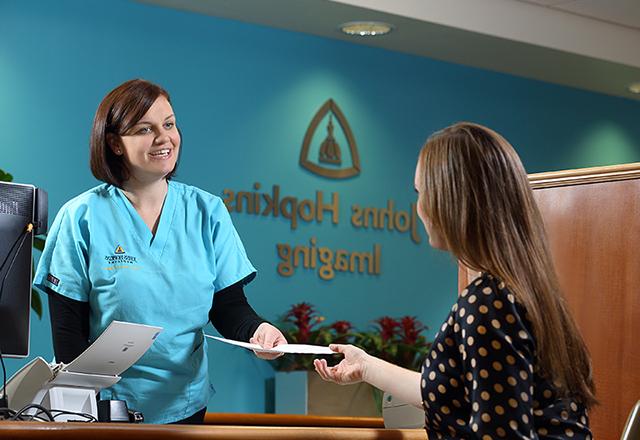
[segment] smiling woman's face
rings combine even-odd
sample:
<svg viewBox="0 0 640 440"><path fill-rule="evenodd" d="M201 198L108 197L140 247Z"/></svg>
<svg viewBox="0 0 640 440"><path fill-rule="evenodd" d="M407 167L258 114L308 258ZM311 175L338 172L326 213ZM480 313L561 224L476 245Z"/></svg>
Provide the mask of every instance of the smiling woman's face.
<svg viewBox="0 0 640 440"><path fill-rule="evenodd" d="M181 139L177 129L175 116L171 105L167 99L161 95L156 100L143 117L129 130L122 136L114 136L110 143L110 147L116 155L122 156L129 173L129 178L144 183L148 183L162 179L174 169L177 161Z"/></svg>

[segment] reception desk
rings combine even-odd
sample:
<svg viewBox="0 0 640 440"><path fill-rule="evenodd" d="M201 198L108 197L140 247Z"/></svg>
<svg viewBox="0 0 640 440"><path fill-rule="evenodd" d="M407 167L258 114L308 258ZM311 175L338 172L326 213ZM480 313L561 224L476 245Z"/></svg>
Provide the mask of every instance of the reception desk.
<svg viewBox="0 0 640 440"><path fill-rule="evenodd" d="M9 422L0 422L0 438L15 439L58 439L63 440L85 439L96 440L147 439L151 440L162 439L266 439L275 440L298 439L321 440L428 440L425 431L421 429L384 429L382 419L374 418L325 417L313 416L297 416L262 414L215 414L207 413L204 425L197 426L183 425L147 425L88 423Z"/></svg>

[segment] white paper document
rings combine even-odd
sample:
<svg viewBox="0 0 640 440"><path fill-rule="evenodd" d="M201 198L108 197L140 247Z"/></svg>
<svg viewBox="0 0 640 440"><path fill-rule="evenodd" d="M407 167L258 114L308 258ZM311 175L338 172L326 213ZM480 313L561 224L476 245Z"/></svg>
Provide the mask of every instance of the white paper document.
<svg viewBox="0 0 640 440"><path fill-rule="evenodd" d="M285 344L279 345L270 349L266 349L257 344L254 344L238 341L207 335L204 336L218 341L256 351L270 353L301 354L336 354L326 346L302 344Z"/></svg>
<svg viewBox="0 0 640 440"><path fill-rule="evenodd" d="M119 375L130 367L147 351L163 328L153 326L117 321L112 321L102 334L81 354L69 364L62 369L70 372L107 375Z"/></svg>

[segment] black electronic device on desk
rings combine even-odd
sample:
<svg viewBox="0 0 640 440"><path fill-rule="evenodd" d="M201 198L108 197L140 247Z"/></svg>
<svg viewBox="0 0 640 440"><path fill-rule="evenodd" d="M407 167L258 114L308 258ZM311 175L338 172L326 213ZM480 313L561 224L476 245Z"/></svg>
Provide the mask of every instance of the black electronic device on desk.
<svg viewBox="0 0 640 440"><path fill-rule="evenodd" d="M47 232L47 195L45 191L30 185L0 182L0 349L3 357L26 357L29 353L29 339L32 269L32 256L33 236Z"/></svg>
<svg viewBox="0 0 640 440"><path fill-rule="evenodd" d="M162 328L114 321L82 354L69 364L50 364L37 357L24 366L7 382L3 357L25 358L29 354L30 319L32 280L32 252L34 236L46 233L48 221L48 200L46 191L30 185L0 182L0 358L3 376L0 385L0 419L55 421L92 421L141 422L144 418L139 412L128 409L124 401L104 401L97 405L96 394L100 389L111 385L120 379L119 374L131 366L151 345ZM121 350L126 342L127 350Z"/></svg>
<svg viewBox="0 0 640 440"><path fill-rule="evenodd" d="M32 249L34 236L46 233L48 221L48 200L46 192L32 185L4 182L0 182L0 362L3 357L26 357L29 353L30 316L32 272ZM0 408L7 407L7 400L4 394L0 398ZM6 374L4 364L2 361L3 378L2 385L6 384Z"/></svg>

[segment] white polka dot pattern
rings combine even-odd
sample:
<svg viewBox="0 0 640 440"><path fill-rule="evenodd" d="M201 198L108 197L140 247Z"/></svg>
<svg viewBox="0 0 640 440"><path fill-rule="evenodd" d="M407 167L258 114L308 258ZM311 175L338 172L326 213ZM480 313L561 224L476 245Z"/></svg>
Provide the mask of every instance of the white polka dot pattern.
<svg viewBox="0 0 640 440"><path fill-rule="evenodd" d="M553 438L591 439L585 407L571 399L558 397L555 386L540 375L535 367L535 341L524 309L501 281L484 273L463 290L437 335L422 372L422 393L427 433L432 438L512 439Z"/></svg>

